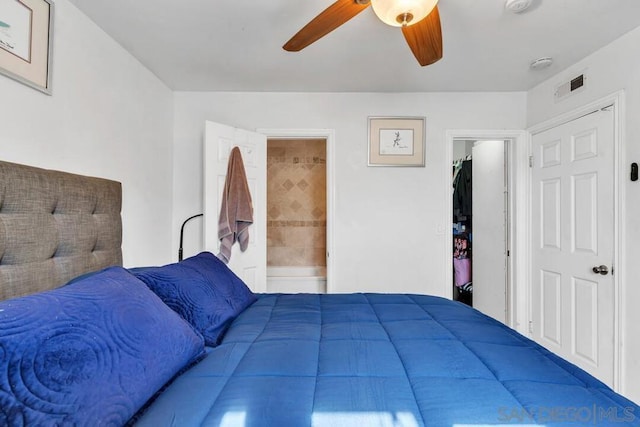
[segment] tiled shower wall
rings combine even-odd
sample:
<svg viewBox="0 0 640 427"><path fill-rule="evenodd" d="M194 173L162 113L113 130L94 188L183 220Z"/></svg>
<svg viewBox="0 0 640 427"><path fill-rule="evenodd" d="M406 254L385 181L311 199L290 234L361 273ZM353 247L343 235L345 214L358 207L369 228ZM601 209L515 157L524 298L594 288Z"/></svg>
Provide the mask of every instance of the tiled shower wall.
<svg viewBox="0 0 640 427"><path fill-rule="evenodd" d="M267 266L326 266L326 143L325 139L281 140L268 139L267 148Z"/></svg>

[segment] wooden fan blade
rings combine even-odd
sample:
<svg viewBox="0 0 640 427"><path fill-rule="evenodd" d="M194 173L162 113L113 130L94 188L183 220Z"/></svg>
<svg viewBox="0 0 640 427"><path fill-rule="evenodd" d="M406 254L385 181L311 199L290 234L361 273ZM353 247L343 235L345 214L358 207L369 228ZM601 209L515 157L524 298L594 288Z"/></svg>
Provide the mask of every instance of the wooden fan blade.
<svg viewBox="0 0 640 427"><path fill-rule="evenodd" d="M422 67L423 66L433 64L442 58L443 54L442 34L439 13L437 5L429 15L416 24L402 28L403 33L406 40L414 55Z"/></svg>
<svg viewBox="0 0 640 427"><path fill-rule="evenodd" d="M368 1L346 0L338 0L317 16L290 39L283 47L286 51L299 51L316 41L348 21L370 5Z"/></svg>

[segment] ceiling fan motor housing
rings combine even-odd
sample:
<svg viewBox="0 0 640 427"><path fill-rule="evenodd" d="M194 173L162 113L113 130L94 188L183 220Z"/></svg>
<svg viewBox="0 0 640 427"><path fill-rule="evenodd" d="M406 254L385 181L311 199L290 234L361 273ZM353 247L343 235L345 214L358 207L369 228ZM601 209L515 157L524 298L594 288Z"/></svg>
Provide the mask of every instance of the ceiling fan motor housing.
<svg viewBox="0 0 640 427"><path fill-rule="evenodd" d="M397 27L402 27L414 24L420 21L428 15L434 8L437 4L439 0L371 0L371 4L375 13L381 21L389 25Z"/></svg>

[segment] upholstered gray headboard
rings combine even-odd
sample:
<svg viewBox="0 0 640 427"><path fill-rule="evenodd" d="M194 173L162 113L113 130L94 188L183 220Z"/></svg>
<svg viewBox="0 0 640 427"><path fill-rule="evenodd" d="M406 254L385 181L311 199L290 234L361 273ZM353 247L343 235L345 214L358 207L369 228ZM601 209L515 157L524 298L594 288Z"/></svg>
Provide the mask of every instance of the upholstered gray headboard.
<svg viewBox="0 0 640 427"><path fill-rule="evenodd" d="M115 181L60 172L0 161L0 300L54 288L79 275L109 266L122 264L121 184Z"/></svg>

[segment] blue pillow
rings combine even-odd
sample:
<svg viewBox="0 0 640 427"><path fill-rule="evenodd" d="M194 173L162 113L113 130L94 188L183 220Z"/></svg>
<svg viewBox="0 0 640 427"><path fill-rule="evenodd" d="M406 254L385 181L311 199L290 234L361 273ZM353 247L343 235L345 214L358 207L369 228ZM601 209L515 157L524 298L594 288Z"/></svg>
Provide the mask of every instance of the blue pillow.
<svg viewBox="0 0 640 427"><path fill-rule="evenodd" d="M166 304L177 312L204 336L206 345L211 346L218 345L231 321L247 307L256 301L256 297L242 281L221 261L209 252L203 252L197 255L177 263L159 267L134 268L130 271L148 285L150 289L160 297Z"/></svg>
<svg viewBox="0 0 640 427"><path fill-rule="evenodd" d="M180 370L204 353L203 340L187 323L171 310L140 281L121 267L112 267L78 282L54 290L0 302L0 425L69 425L124 424L166 383Z"/></svg>

